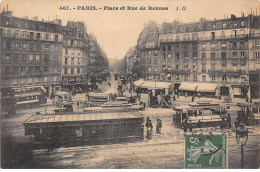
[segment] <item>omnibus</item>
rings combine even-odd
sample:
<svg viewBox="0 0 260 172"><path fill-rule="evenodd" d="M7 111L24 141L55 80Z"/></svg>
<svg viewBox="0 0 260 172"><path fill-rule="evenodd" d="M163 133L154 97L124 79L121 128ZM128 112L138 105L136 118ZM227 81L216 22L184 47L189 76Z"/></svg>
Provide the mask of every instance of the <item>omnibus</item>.
<svg viewBox="0 0 260 172"><path fill-rule="evenodd" d="M198 126L198 128L200 124L204 126L220 126L222 123L222 117L226 117L227 111L230 107L229 106L212 103L208 102L204 103L200 102L202 103L191 103L187 105L173 106L173 110L176 112L173 115L173 122L176 126L181 127L183 126L184 120L191 121L192 124L196 124L193 126Z"/></svg>
<svg viewBox="0 0 260 172"><path fill-rule="evenodd" d="M8 108L8 106L12 106L18 109L28 108L42 104L46 104L47 103L47 99L46 92L45 88L41 86L27 86L17 88L19 87L6 88L2 89L2 103L1 101L2 109Z"/></svg>

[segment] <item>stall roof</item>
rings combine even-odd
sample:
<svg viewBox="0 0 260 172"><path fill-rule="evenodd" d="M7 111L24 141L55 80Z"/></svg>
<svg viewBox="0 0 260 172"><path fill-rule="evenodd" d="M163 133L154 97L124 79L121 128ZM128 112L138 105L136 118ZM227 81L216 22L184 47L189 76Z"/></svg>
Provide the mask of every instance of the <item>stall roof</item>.
<svg viewBox="0 0 260 172"><path fill-rule="evenodd" d="M140 86L141 88L156 89L166 89L170 88L170 87L172 84L172 82L164 82L148 81L144 81L144 83Z"/></svg>
<svg viewBox="0 0 260 172"><path fill-rule="evenodd" d="M89 96L94 97L102 97L110 95L107 93L95 93L91 92L90 94L89 92Z"/></svg>
<svg viewBox="0 0 260 172"><path fill-rule="evenodd" d="M194 90L198 87L198 83L184 82L182 82L179 88L181 90L192 91L196 91Z"/></svg>
<svg viewBox="0 0 260 172"><path fill-rule="evenodd" d="M51 123L70 122L79 122L86 121L105 120L125 119L143 118L143 116L141 113L137 112L117 112L113 113L103 113L83 114L73 114L55 115L56 114L50 115L33 115L28 118L24 123L24 124L43 123Z"/></svg>
<svg viewBox="0 0 260 172"><path fill-rule="evenodd" d="M198 83L198 87L196 91L199 92L215 92L217 85L216 83Z"/></svg>
<svg viewBox="0 0 260 172"><path fill-rule="evenodd" d="M138 87L142 85L144 83L144 79L140 79L138 80L133 82L134 85Z"/></svg>
<svg viewBox="0 0 260 172"><path fill-rule="evenodd" d="M55 93L55 95L63 95L72 94L69 92L59 92Z"/></svg>

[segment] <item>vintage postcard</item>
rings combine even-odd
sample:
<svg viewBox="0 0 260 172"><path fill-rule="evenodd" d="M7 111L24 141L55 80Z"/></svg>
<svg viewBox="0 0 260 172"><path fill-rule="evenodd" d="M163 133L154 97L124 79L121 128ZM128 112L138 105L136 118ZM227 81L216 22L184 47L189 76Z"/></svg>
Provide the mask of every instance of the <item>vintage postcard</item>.
<svg viewBox="0 0 260 172"><path fill-rule="evenodd" d="M0 61L1 71L0 76L1 132L1 169L245 169L258 169L260 164L259 149L260 89L260 0L36 0L0 0Z"/></svg>

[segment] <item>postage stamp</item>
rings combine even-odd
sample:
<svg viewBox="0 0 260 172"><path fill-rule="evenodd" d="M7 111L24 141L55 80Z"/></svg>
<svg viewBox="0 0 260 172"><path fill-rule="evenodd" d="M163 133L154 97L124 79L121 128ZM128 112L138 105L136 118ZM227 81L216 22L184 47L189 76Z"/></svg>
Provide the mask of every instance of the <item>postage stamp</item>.
<svg viewBox="0 0 260 172"><path fill-rule="evenodd" d="M225 134L212 134L210 133L204 134L200 133L202 134L187 134L185 137L185 168L193 168L191 169L198 168L227 168L228 165L227 160L227 151L228 153L227 146L227 135Z"/></svg>

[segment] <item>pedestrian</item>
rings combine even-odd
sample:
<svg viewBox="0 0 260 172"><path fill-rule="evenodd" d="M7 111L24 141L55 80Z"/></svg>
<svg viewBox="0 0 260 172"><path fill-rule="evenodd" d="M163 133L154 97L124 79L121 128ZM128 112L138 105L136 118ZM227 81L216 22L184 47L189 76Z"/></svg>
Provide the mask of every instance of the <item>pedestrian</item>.
<svg viewBox="0 0 260 172"><path fill-rule="evenodd" d="M250 98L250 103L252 103L252 98Z"/></svg>
<svg viewBox="0 0 260 172"><path fill-rule="evenodd" d="M150 125L151 121L149 117L149 115L146 120L146 127L148 132L148 129Z"/></svg>
<svg viewBox="0 0 260 172"><path fill-rule="evenodd" d="M246 102L249 102L249 98L250 97L246 96Z"/></svg>
<svg viewBox="0 0 260 172"><path fill-rule="evenodd" d="M173 100L174 102L176 99L176 97L174 93Z"/></svg>
<svg viewBox="0 0 260 172"><path fill-rule="evenodd" d="M229 112L227 115L227 122L228 128L231 128L231 116Z"/></svg>
<svg viewBox="0 0 260 172"><path fill-rule="evenodd" d="M239 125L239 122L237 117L236 120L234 122L235 128L237 129Z"/></svg>
<svg viewBox="0 0 260 172"><path fill-rule="evenodd" d="M77 109L79 109L79 101L77 101Z"/></svg>
<svg viewBox="0 0 260 172"><path fill-rule="evenodd" d="M157 134L161 134L162 123L160 119L157 119L157 121L156 130Z"/></svg>
<svg viewBox="0 0 260 172"><path fill-rule="evenodd" d="M188 124L188 128L190 133L192 133L192 126L193 128L191 121L191 119Z"/></svg>
<svg viewBox="0 0 260 172"><path fill-rule="evenodd" d="M185 94L185 98L187 98L187 91Z"/></svg>
<svg viewBox="0 0 260 172"><path fill-rule="evenodd" d="M187 126L188 128L187 124L187 120L185 119L183 123L184 131L186 134L187 130Z"/></svg>
<svg viewBox="0 0 260 172"><path fill-rule="evenodd" d="M194 102L194 96L192 96L192 102Z"/></svg>
<svg viewBox="0 0 260 172"><path fill-rule="evenodd" d="M202 127L202 122L199 120L197 124L197 127L200 128Z"/></svg>

